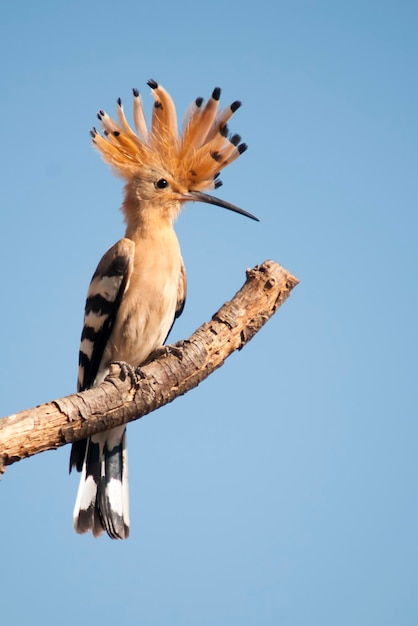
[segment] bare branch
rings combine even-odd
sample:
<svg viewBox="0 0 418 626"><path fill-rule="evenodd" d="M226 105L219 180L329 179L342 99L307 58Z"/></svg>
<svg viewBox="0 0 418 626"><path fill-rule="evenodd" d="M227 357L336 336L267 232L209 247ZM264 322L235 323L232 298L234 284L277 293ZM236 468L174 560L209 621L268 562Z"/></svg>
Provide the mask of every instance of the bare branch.
<svg viewBox="0 0 418 626"><path fill-rule="evenodd" d="M247 281L230 302L225 303L209 322L204 323L189 339L176 344L176 350L153 361L141 368L142 378L136 387L128 377L123 381L119 365L112 365L110 374L100 386L41 405L4 418L0 420L0 474L5 471L6 466L29 456L79 440L91 435L139 418L194 388L212 372L223 364L226 358L236 350L240 350L268 320L287 298L298 280L274 261L268 261L247 272Z"/></svg>

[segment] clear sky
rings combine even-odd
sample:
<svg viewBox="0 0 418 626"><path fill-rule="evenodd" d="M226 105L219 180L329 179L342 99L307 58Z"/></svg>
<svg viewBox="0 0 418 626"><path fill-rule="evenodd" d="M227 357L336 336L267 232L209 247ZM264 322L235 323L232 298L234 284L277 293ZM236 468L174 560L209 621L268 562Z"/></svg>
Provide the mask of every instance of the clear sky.
<svg viewBox="0 0 418 626"><path fill-rule="evenodd" d="M184 2L3 0L0 12L2 150L0 195L1 339L0 415L4 415L74 392L85 293L99 258L124 232L120 210L122 185L91 148L89 133L100 107L112 114L119 95L129 110L132 86L141 89L148 113L153 103L146 81L153 77L169 90L181 113L196 96L208 96L216 85L223 87L222 102L243 101L230 126L249 144L249 150L223 174L222 197L261 217L259 224L213 206L188 205L176 224L188 274L188 302L171 338L186 338L243 284L246 269L272 257L302 281L280 311L244 349L194 391L129 427L132 538L123 543L77 535L72 531L72 512L79 476L68 476L69 446L10 466L0 484L1 621L5 624L137 624L155 626L361 626L418 624L418 580L417 263L418 259L417 126L418 5L411 1L330 1Z"/></svg>

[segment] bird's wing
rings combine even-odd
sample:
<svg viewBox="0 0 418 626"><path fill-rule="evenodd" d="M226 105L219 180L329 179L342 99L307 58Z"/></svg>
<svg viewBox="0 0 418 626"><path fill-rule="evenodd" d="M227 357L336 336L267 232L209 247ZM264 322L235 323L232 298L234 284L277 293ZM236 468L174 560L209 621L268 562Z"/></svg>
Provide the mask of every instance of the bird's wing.
<svg viewBox="0 0 418 626"><path fill-rule="evenodd" d="M184 263L182 258L181 261L181 269L178 286L177 295L177 302L175 315L175 319L179 317L182 313L185 305L186 298L187 284L185 268Z"/></svg>
<svg viewBox="0 0 418 626"><path fill-rule="evenodd" d="M186 298L187 284L185 268L184 263L181 257L181 266L178 285L177 290L177 299L176 306L175 315L170 328L164 341L165 344L174 326L175 321L182 313L184 309Z"/></svg>
<svg viewBox="0 0 418 626"><path fill-rule="evenodd" d="M106 252L99 263L91 281L87 295L84 316L84 322L80 346L78 380L78 391L82 391L92 386L97 375L103 355L106 346L114 324L121 300L129 282L132 271L135 246L134 242L125 238L119 241Z"/></svg>
<svg viewBox="0 0 418 626"><path fill-rule="evenodd" d="M87 294L84 317L84 322L80 345L78 377L78 392L89 388L93 385L99 370L105 348L111 334L121 301L129 283L133 268L135 245L133 241L123 238L110 248L101 259L93 276ZM86 447L86 439L73 444L70 461L70 469L75 465L78 471L81 471Z"/></svg>

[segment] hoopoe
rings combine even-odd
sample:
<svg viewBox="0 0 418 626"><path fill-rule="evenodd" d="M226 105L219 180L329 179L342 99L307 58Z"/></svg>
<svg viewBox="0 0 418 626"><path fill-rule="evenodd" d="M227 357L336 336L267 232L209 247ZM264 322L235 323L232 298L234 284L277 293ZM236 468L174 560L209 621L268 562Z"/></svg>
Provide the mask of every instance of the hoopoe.
<svg viewBox="0 0 418 626"><path fill-rule="evenodd" d="M182 313L186 295L186 276L179 244L172 224L186 201L196 201L217 205L257 220L253 215L227 202L207 194L202 190L218 188L222 184L218 177L221 170L240 156L248 148L237 134L229 136L227 122L242 103L235 101L227 109L219 110L220 89L216 87L205 105L202 98L197 98L187 112L182 135L178 134L175 106L168 92L153 79L147 82L152 91L154 102L150 131L147 126L139 91L133 89L133 117L136 133L130 126L125 116L121 100L117 101L118 122L113 121L102 109L97 113L103 129L103 136L94 127L91 134L94 145L114 171L126 181L124 200L122 206L126 224L126 235L105 253L94 274L87 295L79 356L78 391L99 385L108 374L110 363L117 361L136 367L144 363L151 354L163 345L176 318ZM129 513L126 427L121 426L76 443L72 446L70 465L82 473L74 510L74 528L79 534L91 531L95 537L106 531L112 539L123 539L129 536Z"/></svg>

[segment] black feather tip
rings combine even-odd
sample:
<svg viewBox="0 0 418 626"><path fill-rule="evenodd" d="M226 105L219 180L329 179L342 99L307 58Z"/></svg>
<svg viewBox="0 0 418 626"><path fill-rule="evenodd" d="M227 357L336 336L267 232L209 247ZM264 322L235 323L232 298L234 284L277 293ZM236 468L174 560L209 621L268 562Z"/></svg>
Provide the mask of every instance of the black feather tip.
<svg viewBox="0 0 418 626"><path fill-rule="evenodd" d="M230 106L232 112L234 113L237 109L241 107L242 103L239 101L234 101Z"/></svg>
<svg viewBox="0 0 418 626"><path fill-rule="evenodd" d="M220 99L221 93L221 88L217 87L213 90L212 94L212 98L217 101Z"/></svg>
<svg viewBox="0 0 418 626"><path fill-rule="evenodd" d="M224 126L220 127L219 131L222 137L227 137L229 130L227 125L225 124Z"/></svg>
<svg viewBox="0 0 418 626"><path fill-rule="evenodd" d="M147 85L152 89L156 89L158 87L158 83L155 80L151 79L147 81Z"/></svg>

